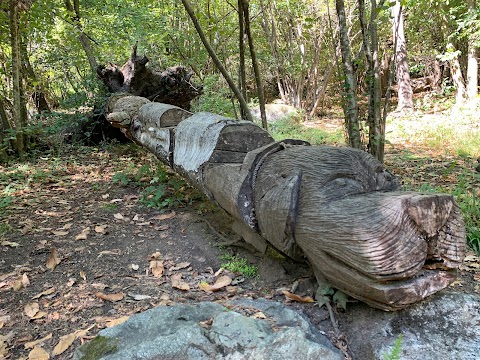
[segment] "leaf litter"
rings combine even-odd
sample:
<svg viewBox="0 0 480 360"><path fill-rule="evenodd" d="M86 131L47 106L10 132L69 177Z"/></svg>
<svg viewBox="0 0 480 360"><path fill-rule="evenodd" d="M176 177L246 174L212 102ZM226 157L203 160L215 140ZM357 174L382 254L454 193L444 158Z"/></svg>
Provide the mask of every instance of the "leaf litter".
<svg viewBox="0 0 480 360"><path fill-rule="evenodd" d="M111 179L118 170L142 164L158 164L151 156L142 154L134 159L106 152L89 150L84 153L67 154L63 160L67 165L58 167L61 178L53 178L50 184L31 184L34 190L16 201L15 208L6 220L12 229L1 238L0 249L4 254L5 263L0 265L0 357L42 359L56 357L70 357L76 346L103 328L119 324L133 314L157 306L168 306L176 302L195 301L221 301L233 297L265 297L288 303L290 307L307 306L303 310L318 309L310 300L314 295L313 290L286 294L274 291L273 281L264 285L256 279L248 280L219 269L221 251L211 244L215 235L196 221L199 209L177 208L163 212L142 206L139 202L141 189L112 184ZM465 264L469 276L479 276L478 259L470 256ZM307 267L294 264L296 276L311 276ZM98 174L93 170L105 164L106 159L115 157L115 161ZM39 168L54 166L51 160L40 160L35 166ZM224 221L221 216L206 212L206 216L211 216L215 225ZM256 311L249 315L263 320L266 314ZM28 313L24 306L20 310L15 304L29 304ZM111 202L106 199L123 200Z"/></svg>

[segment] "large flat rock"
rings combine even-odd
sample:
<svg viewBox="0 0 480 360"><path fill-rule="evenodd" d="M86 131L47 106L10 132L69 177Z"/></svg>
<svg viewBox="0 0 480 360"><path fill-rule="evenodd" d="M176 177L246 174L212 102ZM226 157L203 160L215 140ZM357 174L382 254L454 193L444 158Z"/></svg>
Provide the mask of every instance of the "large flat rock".
<svg viewBox="0 0 480 360"><path fill-rule="evenodd" d="M183 304L167 307L158 307L132 317L124 323L108 329L102 330L97 338L105 349L112 349L111 353L92 357L96 359L113 360L147 360L160 359L164 360L201 359L229 359L233 360L264 359L280 360L294 358L305 360L342 360L343 356L340 351L331 345L327 338L308 322L303 316L279 303L263 300L237 300L221 305L217 303L205 302L192 305ZM79 360L84 355L92 351L87 343L75 352L74 359Z"/></svg>

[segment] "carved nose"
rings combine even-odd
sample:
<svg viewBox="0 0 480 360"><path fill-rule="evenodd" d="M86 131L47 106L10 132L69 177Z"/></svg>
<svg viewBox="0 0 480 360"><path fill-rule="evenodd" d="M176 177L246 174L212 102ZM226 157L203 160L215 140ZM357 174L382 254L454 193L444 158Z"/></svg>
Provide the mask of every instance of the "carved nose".
<svg viewBox="0 0 480 360"><path fill-rule="evenodd" d="M441 194L429 195L431 194L421 194L411 198L408 208L408 213L417 225L418 229L428 237L432 237L438 234L439 230L444 226L448 219L454 206L454 200L451 195Z"/></svg>
<svg viewBox="0 0 480 360"><path fill-rule="evenodd" d="M465 228L460 210L451 195L441 194L432 195L420 194L411 198L408 207L408 214L415 223L420 234L424 236L427 243L427 262L441 262L436 266L439 268L457 268L462 261L465 255Z"/></svg>

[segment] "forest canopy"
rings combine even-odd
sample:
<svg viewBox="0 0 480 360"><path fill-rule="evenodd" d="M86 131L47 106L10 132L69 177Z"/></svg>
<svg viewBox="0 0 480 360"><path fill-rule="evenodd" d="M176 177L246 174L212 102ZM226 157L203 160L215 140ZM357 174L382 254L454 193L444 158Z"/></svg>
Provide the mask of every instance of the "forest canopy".
<svg viewBox="0 0 480 360"><path fill-rule="evenodd" d="M475 0L463 1L422 1L264 0L239 1L201 0L192 5L192 12L218 60L235 81L246 103L263 105L263 94L268 102L278 99L313 116L320 115L333 104L340 104L344 108L348 142L353 147L364 148L382 160L385 122L390 97L395 96L400 110L413 108L412 92L429 90L441 95L456 94L457 104L476 98L478 81L477 47L480 43L479 10ZM2 132L2 154L21 154L33 146L28 134L36 131L34 125L53 118L37 117L41 112L90 107L101 102L106 90L96 77L96 67L113 62L121 64L128 59L133 45L138 42L138 53L147 55L152 70L162 71L171 66L181 65L194 73L196 81L205 85L205 95L196 101L194 109L215 111L229 116L248 118L248 110L238 107L239 96L233 94L199 36L185 8L190 1L152 1L34 0L10 0L0 3L0 58L0 109ZM368 107L357 106L357 102L368 97ZM369 129L363 134L359 133L361 128Z"/></svg>

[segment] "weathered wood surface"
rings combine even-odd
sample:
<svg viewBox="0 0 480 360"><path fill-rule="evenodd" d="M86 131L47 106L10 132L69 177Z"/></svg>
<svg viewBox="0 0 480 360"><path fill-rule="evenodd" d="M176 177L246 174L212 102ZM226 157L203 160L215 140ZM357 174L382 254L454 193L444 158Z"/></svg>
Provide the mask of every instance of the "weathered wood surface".
<svg viewBox="0 0 480 360"><path fill-rule="evenodd" d="M265 131L250 122L237 121L214 114L202 113L192 114L172 106L151 103L140 97L130 96L118 96L110 101L108 119L134 140L148 148L163 162L172 167L216 202L236 219L235 227L246 240L264 252L268 244L295 260L307 260L312 266L319 281L327 281L341 290L378 308L389 310L400 309L448 286L455 278L455 271L465 256L465 229L459 209L451 195L435 195L400 191L398 181L377 161L367 153L355 149L323 146L311 146L300 140L284 140L276 143Z"/></svg>

